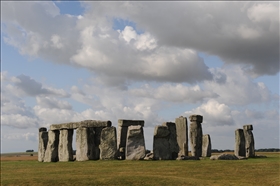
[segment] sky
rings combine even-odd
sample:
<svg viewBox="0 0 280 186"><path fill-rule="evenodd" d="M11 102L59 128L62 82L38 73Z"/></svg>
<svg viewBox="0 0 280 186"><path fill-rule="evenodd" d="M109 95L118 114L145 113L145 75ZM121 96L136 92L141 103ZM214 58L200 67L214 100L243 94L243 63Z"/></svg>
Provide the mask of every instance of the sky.
<svg viewBox="0 0 280 186"><path fill-rule="evenodd" d="M147 149L152 150L154 127L165 122L174 122L178 116L188 117L193 114L203 115L202 134L210 134L213 149L234 149L235 137L235 130L247 124L252 124L255 141L255 148L279 148L279 2L191 2L187 1L169 2L139 2L135 1L127 2L74 1L70 2L61 1L17 2L1 1L1 152L21 152L30 149L38 150L38 128L61 123L88 120L110 120L115 128L119 119L145 120L144 135Z"/></svg>

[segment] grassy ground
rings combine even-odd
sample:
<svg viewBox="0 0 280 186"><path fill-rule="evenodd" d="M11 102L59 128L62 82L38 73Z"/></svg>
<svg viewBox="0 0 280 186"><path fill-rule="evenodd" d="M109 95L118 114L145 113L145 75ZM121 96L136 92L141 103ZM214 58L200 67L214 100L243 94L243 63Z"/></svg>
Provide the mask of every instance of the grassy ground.
<svg viewBox="0 0 280 186"><path fill-rule="evenodd" d="M180 185L239 185L260 185L279 186L280 182L280 153L259 153L268 156L268 158L254 158L246 160L215 160L213 161L208 158L198 161L116 161L104 161L68 162L45 163L37 162L35 155L32 160L19 160L7 161L4 156L1 159L1 185L154 185Z"/></svg>

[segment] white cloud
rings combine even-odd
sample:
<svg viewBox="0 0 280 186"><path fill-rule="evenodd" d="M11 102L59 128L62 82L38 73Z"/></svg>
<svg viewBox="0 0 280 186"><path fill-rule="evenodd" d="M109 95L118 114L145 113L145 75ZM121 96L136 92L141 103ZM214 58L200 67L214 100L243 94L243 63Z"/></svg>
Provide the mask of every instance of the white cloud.
<svg viewBox="0 0 280 186"><path fill-rule="evenodd" d="M204 119L203 118L203 123L208 124L212 126L231 125L235 124L234 123L234 120L232 116L232 111L230 107L228 105L224 104L212 99L211 99L206 103L205 103L198 107L190 111L186 111L185 114L189 115L196 114L202 115Z"/></svg>

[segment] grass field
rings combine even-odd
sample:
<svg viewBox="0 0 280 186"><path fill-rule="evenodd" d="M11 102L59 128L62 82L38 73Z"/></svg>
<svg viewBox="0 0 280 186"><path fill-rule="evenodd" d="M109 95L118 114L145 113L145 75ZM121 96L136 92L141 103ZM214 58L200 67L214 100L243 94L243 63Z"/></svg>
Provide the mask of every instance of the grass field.
<svg viewBox="0 0 280 186"><path fill-rule="evenodd" d="M257 153L268 157L266 158L253 158L246 160L209 160L209 158L198 161L120 161L116 160L112 161L105 161L67 162L45 163L37 162L37 155L31 156L25 153L23 154L9 155L1 154L1 185L50 185L54 186L59 185L153 185L165 186L173 185L177 185L181 186L186 185L251 185L257 186L258 185L280 186L280 153Z"/></svg>

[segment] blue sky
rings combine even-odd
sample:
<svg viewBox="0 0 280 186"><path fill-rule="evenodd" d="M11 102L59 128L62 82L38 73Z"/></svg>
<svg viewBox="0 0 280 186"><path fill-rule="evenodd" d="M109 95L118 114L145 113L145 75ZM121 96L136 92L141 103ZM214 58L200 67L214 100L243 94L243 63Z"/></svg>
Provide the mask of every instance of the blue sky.
<svg viewBox="0 0 280 186"><path fill-rule="evenodd" d="M155 126L167 121L175 121L175 117L183 116L188 117L192 114L200 114L204 116L203 133L211 135L212 147L218 149L234 149L234 130L250 123L254 125L256 148L279 148L279 3L263 2L244 3L240 2L119 2L49 2L1 2L1 147L1 152L17 152L29 149L37 150L38 140L38 128L43 126L48 127L52 124L89 119L111 120L115 127L118 119L145 119L145 135L147 149L152 149L153 130Z"/></svg>

